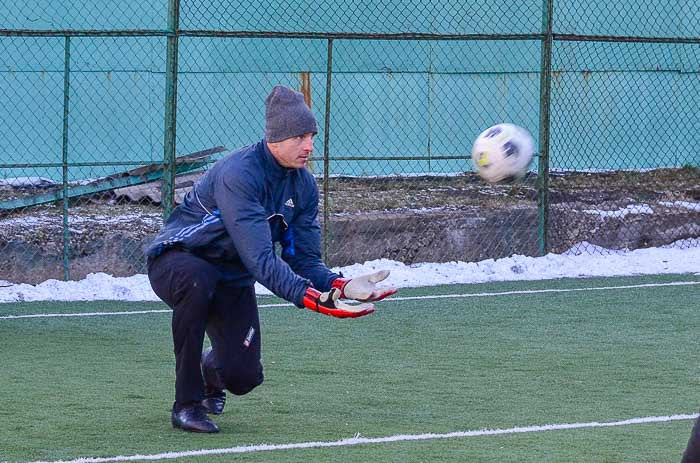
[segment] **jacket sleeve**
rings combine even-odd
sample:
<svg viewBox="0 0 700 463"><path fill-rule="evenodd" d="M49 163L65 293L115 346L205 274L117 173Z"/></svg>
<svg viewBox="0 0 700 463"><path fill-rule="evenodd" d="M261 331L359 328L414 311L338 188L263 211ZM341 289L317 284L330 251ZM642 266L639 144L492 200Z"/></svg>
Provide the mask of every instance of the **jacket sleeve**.
<svg viewBox="0 0 700 463"><path fill-rule="evenodd" d="M321 230L318 218L318 207L319 193L315 182L312 177L310 181L306 182L306 188L304 194L304 206L295 218L293 223L294 245L295 250L294 255L286 256L285 259L296 273L310 280L315 288L321 291L328 291L331 287L331 282L341 275L331 272L322 260L321 251Z"/></svg>
<svg viewBox="0 0 700 463"><path fill-rule="evenodd" d="M311 282L294 273L288 264L275 254L265 210L259 198L262 188L261 179L251 172L240 171L231 174L216 180L214 195L216 203L221 213L221 218L243 264L257 281L278 296L294 303L299 307L303 307L302 302L306 288L310 286Z"/></svg>

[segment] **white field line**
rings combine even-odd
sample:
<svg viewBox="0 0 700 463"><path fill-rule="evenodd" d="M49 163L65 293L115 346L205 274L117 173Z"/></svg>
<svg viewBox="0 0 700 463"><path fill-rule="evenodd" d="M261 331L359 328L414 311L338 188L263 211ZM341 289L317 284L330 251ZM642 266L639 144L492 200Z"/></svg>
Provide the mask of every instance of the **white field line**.
<svg viewBox="0 0 700 463"><path fill-rule="evenodd" d="M16 315L0 316L0 320L18 319L37 318L71 317L83 317L106 316L128 315L162 313L171 313L171 309L160 309L158 310L126 311L108 312L95 312L73 313L52 313L34 314Z"/></svg>
<svg viewBox="0 0 700 463"><path fill-rule="evenodd" d="M420 296L398 297L393 297L383 300L382 303L396 301L456 298L483 297L489 297L509 295L530 294L555 293L560 293L584 291L615 290L641 288L675 286L679 286L700 285L700 281L678 281L680 282L658 283L631 285L595 287L551 289L529 290L519 290L499 292L469 293ZM0 316L0 320L35 318L75 317L113 316L124 315L166 313L170 313L171 309L160 309L158 310L126 311L108 312L64 313L55 313L33 314ZM264 304L258 306L261 308L286 307L295 306L290 303L278 303L276 304Z"/></svg>
<svg viewBox="0 0 700 463"><path fill-rule="evenodd" d="M550 293L559 293L583 291L613 290L671 286L677 286L700 285L700 281L679 281L681 282L658 283L631 285L596 287L573 288L551 289L529 290L519 290L499 292L481 293L470 293L423 296L399 297L393 297L385 301L395 301L425 299L459 298L476 297L482 297L527 294Z"/></svg>
<svg viewBox="0 0 700 463"><path fill-rule="evenodd" d="M226 448L196 450L155 454L106 457L84 457L71 460L45 461L36 461L30 463L102 463L136 461L152 461L214 455L237 454L282 450L337 447L410 441L418 441L500 435L591 428L615 427L649 423L656 423L697 419L699 414L677 414L679 415L642 417L610 422L590 422L557 424L516 427L504 429L488 429L454 432L439 434L432 433L395 435L382 437L369 438L358 436L341 440L331 441L305 442L281 444L263 444L239 446Z"/></svg>

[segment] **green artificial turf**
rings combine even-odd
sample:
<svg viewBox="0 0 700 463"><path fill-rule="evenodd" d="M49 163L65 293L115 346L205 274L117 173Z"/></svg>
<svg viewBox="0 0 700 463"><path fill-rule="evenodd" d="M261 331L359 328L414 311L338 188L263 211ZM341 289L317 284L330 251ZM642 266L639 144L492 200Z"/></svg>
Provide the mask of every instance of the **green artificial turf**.
<svg viewBox="0 0 700 463"><path fill-rule="evenodd" d="M335 441L355 436L378 437L568 423L603 422L638 417L696 413L700 405L700 364L698 350L700 285L648 287L607 290L435 298L439 295L649 284L700 280L696 275L661 276L457 285L403 290L396 296L426 298L379 302L376 314L356 320L340 320L293 308L261 308L265 383L244 397L229 396L225 414L214 418L223 431L216 435L199 435L173 430L168 419L173 398L174 367L168 312L115 316L0 319L1 378L0 383L0 461L21 462L175 452L265 444ZM687 441L693 420L622 426L367 444L356 446L262 451L232 455L190 456L173 461L213 462L236 461L304 461L383 462L398 461L639 462L678 461ZM165 304L128 302L42 303L0 304L0 315L151 310L163 310ZM260 305L280 303L276 298L261 298Z"/></svg>

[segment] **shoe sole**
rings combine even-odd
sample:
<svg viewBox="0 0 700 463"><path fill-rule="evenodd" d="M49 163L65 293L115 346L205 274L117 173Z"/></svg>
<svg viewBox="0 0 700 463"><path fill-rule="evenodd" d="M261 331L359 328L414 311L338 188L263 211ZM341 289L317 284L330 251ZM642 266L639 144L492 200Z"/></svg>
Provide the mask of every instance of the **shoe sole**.
<svg viewBox="0 0 700 463"><path fill-rule="evenodd" d="M197 428L186 428L171 420L172 427L175 429L179 429L185 431L185 432L206 433L216 433L220 432L220 428L214 428L216 429L210 431L195 429Z"/></svg>

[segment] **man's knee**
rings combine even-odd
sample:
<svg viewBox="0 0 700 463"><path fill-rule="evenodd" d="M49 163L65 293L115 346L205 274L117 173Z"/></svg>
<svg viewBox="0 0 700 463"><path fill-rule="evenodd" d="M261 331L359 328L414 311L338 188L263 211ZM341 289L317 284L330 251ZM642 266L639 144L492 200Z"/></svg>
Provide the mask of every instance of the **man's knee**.
<svg viewBox="0 0 700 463"><path fill-rule="evenodd" d="M259 364L257 368L242 368L225 370L223 373L223 381L226 388L228 390L235 395L242 395L246 394L262 383L264 379L262 368L262 365Z"/></svg>

